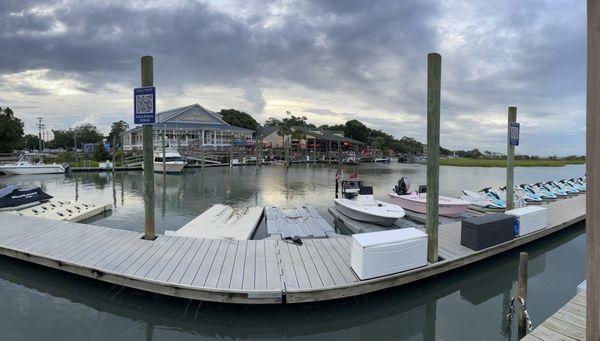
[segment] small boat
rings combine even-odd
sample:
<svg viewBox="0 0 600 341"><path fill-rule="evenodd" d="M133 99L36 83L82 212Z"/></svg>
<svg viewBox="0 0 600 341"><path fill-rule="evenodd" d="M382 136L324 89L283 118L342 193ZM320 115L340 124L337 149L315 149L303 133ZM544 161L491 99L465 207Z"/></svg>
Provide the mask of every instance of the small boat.
<svg viewBox="0 0 600 341"><path fill-rule="evenodd" d="M548 192L553 194L558 198L563 198L567 196L568 196L566 192L559 188L557 188L548 184L539 182L541 183L536 183L534 186L539 189L544 191L548 191Z"/></svg>
<svg viewBox="0 0 600 341"><path fill-rule="evenodd" d="M470 202L473 206L481 208L490 209L500 209L502 210L506 208L505 200L500 197L499 195L489 188L485 188L477 192L466 190L462 190L463 194L460 199Z"/></svg>
<svg viewBox="0 0 600 341"><path fill-rule="evenodd" d="M40 187L35 186L31 187L23 187L15 185L10 185L1 189L0 190L0 210L14 210L29 207L52 199L53 197L42 191Z"/></svg>
<svg viewBox="0 0 600 341"><path fill-rule="evenodd" d="M385 158L375 158L374 161L375 162L390 163L391 162L391 158L389 157Z"/></svg>
<svg viewBox="0 0 600 341"><path fill-rule="evenodd" d="M407 177L402 177L395 187L393 192L388 193L393 203L400 206L404 209L420 213L426 214L427 209L426 194L426 186L420 186L418 191L414 192L409 192L410 185ZM438 211L439 215L455 218L463 214L470 205L472 203L461 199L443 196L439 196Z"/></svg>
<svg viewBox="0 0 600 341"><path fill-rule="evenodd" d="M574 179L567 179L559 181L559 183L567 185L582 193L586 192L586 186L582 184Z"/></svg>
<svg viewBox="0 0 600 341"><path fill-rule="evenodd" d="M44 174L62 174L66 172L69 167L67 163L62 165L56 163L50 164L44 164L44 154L39 154L29 153L27 154L23 154L15 164L8 164L0 166L0 171L1 173L17 175ZM37 163L35 160L37 157Z"/></svg>
<svg viewBox="0 0 600 341"><path fill-rule="evenodd" d="M173 173L177 174L182 172L187 163L183 160L180 154L174 149L165 149L165 162L163 163L163 154L162 150L154 152L154 172L159 173ZM164 172L163 169L163 165L164 163Z"/></svg>
<svg viewBox="0 0 600 341"><path fill-rule="evenodd" d="M531 204L540 204L544 201L541 196L533 191L523 188L519 186L515 186L513 194L513 202L517 203L520 199L524 201L522 204L528 203ZM506 186L500 187L500 197L506 200ZM518 205L521 206L523 205Z"/></svg>
<svg viewBox="0 0 600 341"><path fill-rule="evenodd" d="M341 185L342 189L342 197L338 199L336 191L335 208L343 214L355 220L385 226L391 226L399 219L405 216L405 211L400 206L380 201L374 199L372 186L363 186L361 181L355 180L343 180Z"/></svg>

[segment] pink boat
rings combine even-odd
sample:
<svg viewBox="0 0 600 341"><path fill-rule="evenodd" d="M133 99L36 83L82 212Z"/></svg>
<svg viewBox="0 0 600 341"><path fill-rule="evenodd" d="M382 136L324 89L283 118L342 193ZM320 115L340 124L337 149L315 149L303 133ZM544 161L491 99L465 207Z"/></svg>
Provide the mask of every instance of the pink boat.
<svg viewBox="0 0 600 341"><path fill-rule="evenodd" d="M393 203L407 210L425 214L426 212L426 200L427 194L414 192L402 195L392 192L388 194ZM439 196L439 215L455 218L459 216L469 207L470 203L466 201L456 198L441 196Z"/></svg>

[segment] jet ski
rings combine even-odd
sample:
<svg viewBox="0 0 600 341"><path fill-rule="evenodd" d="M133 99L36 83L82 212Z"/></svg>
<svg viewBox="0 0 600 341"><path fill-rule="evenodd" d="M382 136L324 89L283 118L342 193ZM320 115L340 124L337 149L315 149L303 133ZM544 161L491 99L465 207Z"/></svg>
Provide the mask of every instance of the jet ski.
<svg viewBox="0 0 600 341"><path fill-rule="evenodd" d="M586 187L574 179L567 179L559 181L559 183L568 185L575 189L581 193L586 192Z"/></svg>
<svg viewBox="0 0 600 341"><path fill-rule="evenodd" d="M528 184L521 184L520 186L522 189L524 194L526 195L530 193L533 193L537 195L544 201L553 201L559 198L558 197L558 196L552 192L544 188L535 187L535 186Z"/></svg>
<svg viewBox="0 0 600 341"><path fill-rule="evenodd" d="M38 204L49 200L54 197L42 191L40 187L35 186L31 187L23 187L15 185L10 185L1 189L0 190L0 210L8 210L24 208Z"/></svg>
<svg viewBox="0 0 600 341"><path fill-rule="evenodd" d="M571 196L579 194L579 191L576 189L568 185L559 183L555 181L550 181L545 184L547 184L556 188L563 190L567 195Z"/></svg>
<svg viewBox="0 0 600 341"><path fill-rule="evenodd" d="M474 206L482 208L491 209L505 209L506 207L505 200L503 199L496 193L489 187L483 189L478 192L475 192L467 190L462 190L463 194L460 199L470 202Z"/></svg>
<svg viewBox="0 0 600 341"><path fill-rule="evenodd" d="M520 192L520 196L515 192L515 202L521 199L525 201L525 203L541 203L544 201L541 196L534 191L530 189L519 186L516 186L515 190ZM506 197L506 186L505 186L501 188L501 190L505 199Z"/></svg>
<svg viewBox="0 0 600 341"><path fill-rule="evenodd" d="M563 198L569 195L565 191L560 188L550 185L546 183L543 183L539 182L541 183L536 183L535 186L537 188L541 190L539 191L544 191L548 193L550 193L558 197L559 198Z"/></svg>

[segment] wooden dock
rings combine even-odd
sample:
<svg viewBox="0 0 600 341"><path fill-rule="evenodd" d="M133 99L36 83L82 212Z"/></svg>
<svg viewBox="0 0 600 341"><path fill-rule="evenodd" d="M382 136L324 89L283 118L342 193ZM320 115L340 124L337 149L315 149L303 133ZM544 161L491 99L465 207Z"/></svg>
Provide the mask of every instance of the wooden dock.
<svg viewBox="0 0 600 341"><path fill-rule="evenodd" d="M254 304L310 302L342 298L368 293L416 281L462 267L533 241L563 229L585 219L585 195L548 204L549 227L480 251L474 251L460 245L460 223L441 225L439 232L439 253L443 260L414 270L362 281L357 278L350 266L350 235L330 238L304 239L302 245L274 239L239 241L167 236L159 236L155 241L141 240L141 232L4 214L0 214L0 254L108 282L151 292L186 298L211 301Z"/></svg>
<svg viewBox="0 0 600 341"><path fill-rule="evenodd" d="M578 294L560 309L532 331L533 332L521 340L528 341L553 340L586 340L586 299L585 292Z"/></svg>

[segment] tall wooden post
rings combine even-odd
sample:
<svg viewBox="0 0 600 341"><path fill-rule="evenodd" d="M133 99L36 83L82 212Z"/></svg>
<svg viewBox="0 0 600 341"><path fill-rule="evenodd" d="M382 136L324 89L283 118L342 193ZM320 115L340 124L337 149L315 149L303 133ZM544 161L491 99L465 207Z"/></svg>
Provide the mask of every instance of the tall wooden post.
<svg viewBox="0 0 600 341"><path fill-rule="evenodd" d="M148 124L143 126L143 152L144 174L144 198L145 214L144 239L151 240L155 240L155 225L154 202L154 174L153 151L153 125ZM145 56L141 58L141 87L153 86L153 56Z"/></svg>
<svg viewBox="0 0 600 341"><path fill-rule="evenodd" d="M313 140L313 164L316 164L316 137L314 137Z"/></svg>
<svg viewBox="0 0 600 341"><path fill-rule="evenodd" d="M521 252L519 256L519 273L517 295L520 299L521 297L526 303L527 299L527 289L528 267L528 254L525 252ZM525 336L527 331L527 321L525 313L525 308L523 304L519 304L518 321L518 329L519 339Z"/></svg>
<svg viewBox="0 0 600 341"><path fill-rule="evenodd" d="M125 166L124 147L124 134L121 134L121 143L122 147L121 152L121 167L123 167Z"/></svg>
<svg viewBox="0 0 600 341"><path fill-rule="evenodd" d="M426 229L428 236L428 261L433 263L438 261L438 230L439 188L439 152L440 130L440 113L441 91L441 55L434 53L429 53L427 59L428 63L427 68L428 73L427 88L427 212Z"/></svg>
<svg viewBox="0 0 600 341"><path fill-rule="evenodd" d="M162 157L163 175L167 174L166 173L166 163L165 138L166 128L161 135L162 153Z"/></svg>
<svg viewBox="0 0 600 341"><path fill-rule="evenodd" d="M75 132L74 135L74 142L75 146L74 151L75 153L76 167L79 167L78 149L77 146L77 136Z"/></svg>
<svg viewBox="0 0 600 341"><path fill-rule="evenodd" d="M285 137L284 135L284 155L285 167L288 168L290 167L290 157L289 142L289 138L287 134Z"/></svg>
<svg viewBox="0 0 600 341"><path fill-rule="evenodd" d="M509 107L508 110L507 138L507 169L506 174L507 178L506 183L506 209L509 210L513 209L514 197L514 153L515 147L510 144L510 137L511 123L516 122L517 114L517 107Z"/></svg>
<svg viewBox="0 0 600 341"><path fill-rule="evenodd" d="M586 293L587 300L586 319L586 340L600 340L600 95L600 47L600 0L587 0L587 109L586 148L587 152L586 163L587 184L586 219L587 284Z"/></svg>
<svg viewBox="0 0 600 341"><path fill-rule="evenodd" d="M343 165L342 147L341 143L342 142L338 140L337 146L338 150L338 169L341 170Z"/></svg>
<svg viewBox="0 0 600 341"><path fill-rule="evenodd" d="M113 175L115 171L116 153L117 151L116 142L116 136L113 136L112 144L113 146L112 163L112 168L111 166L112 171ZM114 183L114 177L113 179L113 185Z"/></svg>

